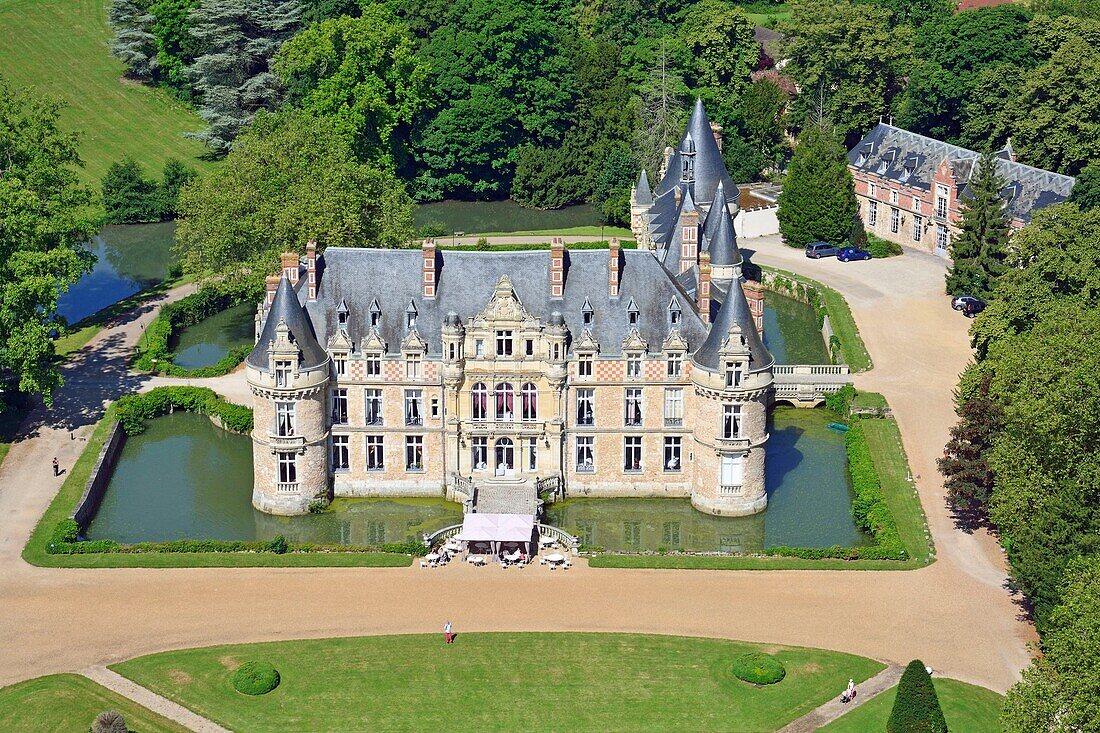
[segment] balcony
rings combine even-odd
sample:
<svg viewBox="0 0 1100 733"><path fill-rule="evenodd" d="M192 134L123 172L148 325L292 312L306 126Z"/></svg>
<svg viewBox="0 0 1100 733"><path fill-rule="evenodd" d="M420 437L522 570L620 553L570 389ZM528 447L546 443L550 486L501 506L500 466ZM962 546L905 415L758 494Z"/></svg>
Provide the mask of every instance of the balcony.
<svg viewBox="0 0 1100 733"><path fill-rule="evenodd" d="M286 452L304 449L305 443L305 437L293 434L285 435L279 435L277 430L272 429L269 433L268 437L268 441L273 450Z"/></svg>
<svg viewBox="0 0 1100 733"><path fill-rule="evenodd" d="M664 417L664 427L683 427L683 419L674 417Z"/></svg>
<svg viewBox="0 0 1100 733"><path fill-rule="evenodd" d="M299 484L296 482L281 482L276 484L276 490L280 493L293 493L298 491Z"/></svg>

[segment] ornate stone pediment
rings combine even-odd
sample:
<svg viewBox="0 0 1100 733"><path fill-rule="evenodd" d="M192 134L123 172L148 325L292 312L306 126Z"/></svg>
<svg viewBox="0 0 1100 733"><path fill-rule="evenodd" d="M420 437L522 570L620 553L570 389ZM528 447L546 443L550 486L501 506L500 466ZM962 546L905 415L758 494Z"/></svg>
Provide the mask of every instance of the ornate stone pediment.
<svg viewBox="0 0 1100 733"><path fill-rule="evenodd" d="M648 343L641 337L637 328L631 328L622 344L622 349L624 352L629 351L648 351Z"/></svg>
<svg viewBox="0 0 1100 733"><path fill-rule="evenodd" d="M494 323L503 322L515 325L533 323L535 320L525 308L516 295L511 281L508 275L502 275L496 284L493 295L485 308L472 319L474 326L484 327Z"/></svg>
<svg viewBox="0 0 1100 733"><path fill-rule="evenodd" d="M745 355L749 353L748 345L744 335L739 325L736 322L731 325L727 336L720 350L720 354Z"/></svg>
<svg viewBox="0 0 1100 733"><path fill-rule="evenodd" d="M401 343L401 350L404 352L425 352L427 349L427 343L414 326L403 339Z"/></svg>
<svg viewBox="0 0 1100 733"><path fill-rule="evenodd" d="M295 342L292 334L285 320L280 320L275 329L275 338L271 341L269 350L277 354L289 354L298 355L300 351Z"/></svg>
<svg viewBox="0 0 1100 733"><path fill-rule="evenodd" d="M590 329L584 329L578 339L574 343L572 348L576 351L590 351L598 354L601 347L594 337Z"/></svg>
<svg viewBox="0 0 1100 733"><path fill-rule="evenodd" d="M664 351L687 351L688 347L688 343L683 337L680 329L674 328L665 339L662 345Z"/></svg>
<svg viewBox="0 0 1100 733"><path fill-rule="evenodd" d="M387 349L387 343L381 337L376 327L371 327L366 337L363 341L361 345L362 350L367 351L380 351L385 352Z"/></svg>
<svg viewBox="0 0 1100 733"><path fill-rule="evenodd" d="M353 350L353 344L349 336L345 330L339 328L328 340L327 347L330 351L334 350L341 351L349 351Z"/></svg>

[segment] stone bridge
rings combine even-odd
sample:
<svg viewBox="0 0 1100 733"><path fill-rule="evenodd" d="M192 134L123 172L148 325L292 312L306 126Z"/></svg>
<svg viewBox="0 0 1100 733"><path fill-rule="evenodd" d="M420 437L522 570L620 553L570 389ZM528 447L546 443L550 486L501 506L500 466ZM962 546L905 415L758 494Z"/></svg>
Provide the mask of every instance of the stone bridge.
<svg viewBox="0 0 1100 733"><path fill-rule="evenodd" d="M773 370L773 403L785 402L798 407L813 407L823 403L826 395L837 392L844 386L852 383L848 365L774 365Z"/></svg>

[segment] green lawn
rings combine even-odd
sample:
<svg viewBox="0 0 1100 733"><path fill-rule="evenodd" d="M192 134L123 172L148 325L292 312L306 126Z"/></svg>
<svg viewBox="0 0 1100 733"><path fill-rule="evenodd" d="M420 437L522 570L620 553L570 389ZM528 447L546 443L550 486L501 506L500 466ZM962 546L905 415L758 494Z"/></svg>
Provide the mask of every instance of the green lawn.
<svg viewBox="0 0 1100 733"><path fill-rule="evenodd" d="M998 721L1002 699L1000 695L987 689L948 679L934 679L933 682L950 731L954 733L1000 733L1001 729ZM819 729L819 733L866 733L870 731L884 731L897 691L894 687L829 724Z"/></svg>
<svg viewBox="0 0 1100 733"><path fill-rule="evenodd" d="M0 76L15 87L32 87L36 92L65 102L61 123L66 130L80 133L79 152L86 165L84 178L96 187L110 164L129 155L158 175L165 160L175 156L196 169L207 169L213 164L199 159L206 149L200 142L182 137L185 132L201 130L204 124L194 113L162 91L122 80L123 65L110 55L107 45L109 39L104 0L3 0L0 4Z"/></svg>
<svg viewBox="0 0 1100 733"><path fill-rule="evenodd" d="M185 733L187 729L119 695L80 675L60 674L37 678L0 689L0 720L4 731L44 733L82 733L88 731L95 717L101 712L113 710L122 714L129 730L144 733Z"/></svg>
<svg viewBox="0 0 1100 733"><path fill-rule="evenodd" d="M822 650L757 645L711 639L642 635L554 633L500 634L464 633L460 627L455 645L447 646L441 634L310 640L213 647L156 654L113 665L113 670L231 729L254 732L298 730L349 731L372 730L522 730L619 731L700 730L773 731L831 698L852 677L862 681L884 668L874 660ZM732 677L729 664L736 655L761 649L774 653L787 668L785 680L773 686L756 688ZM281 673L281 685L268 695L252 698L236 693L230 683L231 669L250 659L269 661Z"/></svg>
<svg viewBox="0 0 1100 733"><path fill-rule="evenodd" d="M69 516L81 495L108 433L110 422L106 419L99 422L90 436L86 447L68 474L59 491L32 533L22 553L23 559L30 564L43 567L74 567L87 568L132 567L172 568L181 567L299 567L328 566L407 567L413 562L410 556L392 553L346 552L289 553L285 554L264 553L102 553L67 555L63 554L51 555L46 552L47 542L56 524Z"/></svg>
<svg viewBox="0 0 1100 733"><path fill-rule="evenodd" d="M931 563L934 548L927 532L927 520L914 485L909 478L910 471L896 420L871 418L862 420L865 436L882 486L883 494L897 525L901 539L909 555L920 565Z"/></svg>

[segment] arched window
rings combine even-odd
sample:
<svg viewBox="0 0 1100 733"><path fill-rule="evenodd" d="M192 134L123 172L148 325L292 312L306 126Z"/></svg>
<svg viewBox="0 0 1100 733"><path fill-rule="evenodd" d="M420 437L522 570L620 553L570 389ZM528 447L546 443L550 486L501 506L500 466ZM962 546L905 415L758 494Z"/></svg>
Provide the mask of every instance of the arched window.
<svg viewBox="0 0 1100 733"><path fill-rule="evenodd" d="M487 420L487 390L485 384L480 382L474 384L472 388L472 416L474 420Z"/></svg>
<svg viewBox="0 0 1100 733"><path fill-rule="evenodd" d="M526 383L522 386L521 395L521 419L524 421L533 421L537 420L537 389L534 383Z"/></svg>
<svg viewBox="0 0 1100 733"><path fill-rule="evenodd" d="M511 384L507 383L500 383L495 386L496 404L496 419L503 421L510 421L514 420L514 391Z"/></svg>

